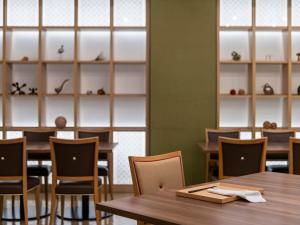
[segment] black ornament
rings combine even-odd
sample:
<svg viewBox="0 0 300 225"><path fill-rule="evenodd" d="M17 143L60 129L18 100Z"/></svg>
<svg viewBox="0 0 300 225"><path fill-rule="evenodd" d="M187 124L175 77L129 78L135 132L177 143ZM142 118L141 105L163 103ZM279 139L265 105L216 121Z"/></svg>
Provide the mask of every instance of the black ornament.
<svg viewBox="0 0 300 225"><path fill-rule="evenodd" d="M29 95L37 95L37 88L29 88L29 92L30 90Z"/></svg>
<svg viewBox="0 0 300 225"><path fill-rule="evenodd" d="M11 91L11 95L24 95L26 94L22 89L26 87L28 85L25 83L23 83L20 87L18 82L17 82L13 83L12 82L12 86L14 90Z"/></svg>

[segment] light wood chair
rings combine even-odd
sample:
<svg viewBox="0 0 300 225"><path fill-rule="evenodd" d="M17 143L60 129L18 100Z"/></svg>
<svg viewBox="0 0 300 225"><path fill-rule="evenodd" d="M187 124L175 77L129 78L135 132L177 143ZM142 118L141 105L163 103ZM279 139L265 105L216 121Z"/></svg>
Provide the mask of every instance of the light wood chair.
<svg viewBox="0 0 300 225"><path fill-rule="evenodd" d="M296 138L290 138L289 156L289 173L291 174L295 174L300 175L300 139Z"/></svg>
<svg viewBox="0 0 300 225"><path fill-rule="evenodd" d="M206 128L205 131L205 140L206 144L214 143L217 144L218 142L219 137L238 138L240 138L240 130L236 129L212 129ZM213 176L214 172L212 171L218 170L218 154L210 153L212 154L206 154L206 162L205 181L210 181Z"/></svg>
<svg viewBox="0 0 300 225"><path fill-rule="evenodd" d="M139 157L130 156L129 161L134 191L135 196L139 196L143 194L147 194L170 189L182 189L185 185L184 172L183 167L182 156L180 150L175 152L168 153L166 154L153 156ZM137 225L143 225L147 223L141 221L137 221Z"/></svg>
<svg viewBox="0 0 300 225"><path fill-rule="evenodd" d="M23 196L24 216L24 224L27 225L28 223L28 191L35 191L36 214L38 224L40 219L40 183L38 178L27 177L27 162L26 141L26 137L22 138L6 140L0 140L0 217L2 220L3 210L3 204L4 196L12 196L18 195Z"/></svg>
<svg viewBox="0 0 300 225"><path fill-rule="evenodd" d="M96 209L96 203L101 201L101 195L100 190L101 184L99 184L98 175L98 166L99 142L97 137L91 138L72 140L57 139L51 136L50 141L51 150L52 172L51 204L50 225L54 225L57 205L57 196L60 196L61 204L61 218L63 224L64 212L64 199L65 195L74 196L76 195L87 196L93 195L95 207ZM95 210L97 224L100 224L100 211Z"/></svg>
<svg viewBox="0 0 300 225"><path fill-rule="evenodd" d="M267 138L256 139L248 140L244 140L219 137L219 179L223 179L228 177L239 176L255 173L261 172L265 172L266 156Z"/></svg>

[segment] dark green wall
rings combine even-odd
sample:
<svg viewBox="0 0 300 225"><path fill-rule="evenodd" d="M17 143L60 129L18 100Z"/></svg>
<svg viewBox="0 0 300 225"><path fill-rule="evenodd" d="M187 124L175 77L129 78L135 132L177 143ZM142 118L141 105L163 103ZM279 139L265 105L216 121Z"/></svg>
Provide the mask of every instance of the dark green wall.
<svg viewBox="0 0 300 225"><path fill-rule="evenodd" d="M164 153L178 149L183 151L185 173L187 184L198 183L203 180L204 174L204 156L196 145L196 143L204 140L204 129L207 127L214 127L216 122L216 0L151 0L151 100L150 125L151 129L150 138L150 150L152 155Z"/></svg>

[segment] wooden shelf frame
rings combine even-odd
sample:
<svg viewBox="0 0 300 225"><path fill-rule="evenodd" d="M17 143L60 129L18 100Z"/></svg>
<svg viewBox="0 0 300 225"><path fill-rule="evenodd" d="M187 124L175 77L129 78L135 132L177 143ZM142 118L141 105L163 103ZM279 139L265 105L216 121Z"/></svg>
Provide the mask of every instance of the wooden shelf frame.
<svg viewBox="0 0 300 225"><path fill-rule="evenodd" d="M1 66L2 64L2 92L0 96L2 100L2 117L3 125L0 129L3 133L3 138L7 138L7 132L12 131L22 131L30 129L42 130L54 128L46 126L46 98L57 97L66 97L71 98L73 102L74 120L74 125L59 131L74 131L76 138L80 129L91 128L80 126L80 110L79 99L84 96L95 96L109 99L109 127L90 127L94 130L110 130L112 135L109 140L113 140L113 131L140 131L146 133L146 151L149 152L149 118L150 78L150 9L150 0L146 0L146 26L114 26L114 1L110 0L110 26L78 26L78 13L79 9L78 0L74 0L74 26L43 26L43 0L38 0L38 26L7 26L8 5L7 2L10 0L3 0L3 26L0 27L3 33L3 44ZM11 87L9 75L10 66L16 64L28 64L37 66L37 81L38 95L34 96L38 101L38 127L27 127L11 126L10 106L11 102L10 87ZM134 61L122 61L114 59L114 31L124 31L128 32L137 31L142 31L146 33L146 60ZM144 127L122 127L114 126L115 97L121 97L132 98L141 97L145 99L146 123ZM38 59L33 61L8 60L8 49L7 45L9 32L14 32L15 30L34 31L38 32ZM134 65L144 65L146 70L145 79L145 93L139 94L119 94L115 93L115 64ZM109 58L104 61L99 61L79 60L79 32L86 31L102 31L109 32ZM80 93L80 76L82 75L80 69L81 64L107 65L109 69L108 75L109 77L109 93L103 96L94 94L90 95ZM69 31L74 32L74 40L73 47L74 51L72 60L44 60L45 37L43 35L48 31L52 30L60 32ZM72 73L71 77L72 83L72 93L59 95L47 93L46 72L46 67L50 65L63 64L72 66Z"/></svg>
<svg viewBox="0 0 300 225"><path fill-rule="evenodd" d="M239 101L244 98L240 96L231 96L228 94L221 93L221 66L230 64L231 66L248 65L249 71L250 87L251 93L244 96L245 101L250 98L251 104L251 111L249 121L252 121L246 129L248 131L252 133L252 137L255 138L255 132L262 128L256 125L257 108L257 100L266 99L264 100L280 99L284 99L287 103L282 110L287 112L285 120L286 120L286 124L283 123L283 128L293 128L300 132L300 127L292 127L292 114L293 100L300 100L299 96L292 92L293 65L300 64L300 62L294 60L292 53L292 33L296 31L300 31L300 27L292 25L292 0L287 0L287 26L256 26L256 16L257 8L256 6L257 0L251 0L252 4L251 8L252 12L252 26L221 26L221 8L220 0L218 0L217 7L217 102L217 128L227 128L221 126L221 103L222 99L230 99L234 102L234 98ZM284 43L284 47L287 51L286 60L276 60L272 61L264 60L258 60L256 57L256 44L257 40L256 33L263 32L283 32L288 36ZM221 38L220 36L221 32L233 32L231 31L248 32L251 37L249 41L250 49L249 49L251 57L249 60L244 60L236 62L231 60L227 60L221 59ZM256 90L257 80L257 68L258 64L261 67L269 65L282 65L286 71L286 75L283 71L281 76L286 76L286 80L284 80L287 91L282 94L277 94L273 96L266 96L259 94L258 90ZM245 130L245 127L235 127L236 128Z"/></svg>

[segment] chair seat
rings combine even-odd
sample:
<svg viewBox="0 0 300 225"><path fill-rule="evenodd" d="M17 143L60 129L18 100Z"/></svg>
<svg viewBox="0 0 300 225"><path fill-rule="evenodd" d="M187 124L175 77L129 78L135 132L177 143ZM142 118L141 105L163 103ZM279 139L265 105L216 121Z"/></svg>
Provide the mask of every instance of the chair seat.
<svg viewBox="0 0 300 225"><path fill-rule="evenodd" d="M108 176L108 170L107 166L98 166L98 176Z"/></svg>
<svg viewBox="0 0 300 225"><path fill-rule="evenodd" d="M81 195L85 195L94 194L93 187L93 183L92 181L82 182L63 182L63 181L59 183L56 188L56 194L72 194L77 195L75 194ZM101 179L99 179L98 184L101 185Z"/></svg>
<svg viewBox="0 0 300 225"><path fill-rule="evenodd" d="M1 181L0 184L0 194L21 194L23 193L22 186L22 182L20 181ZM38 178L30 177L28 177L27 182L27 189L30 190L39 185L40 183Z"/></svg>
<svg viewBox="0 0 300 225"><path fill-rule="evenodd" d="M27 168L27 172L28 176L49 176L51 172L51 166L47 165L29 165Z"/></svg>

